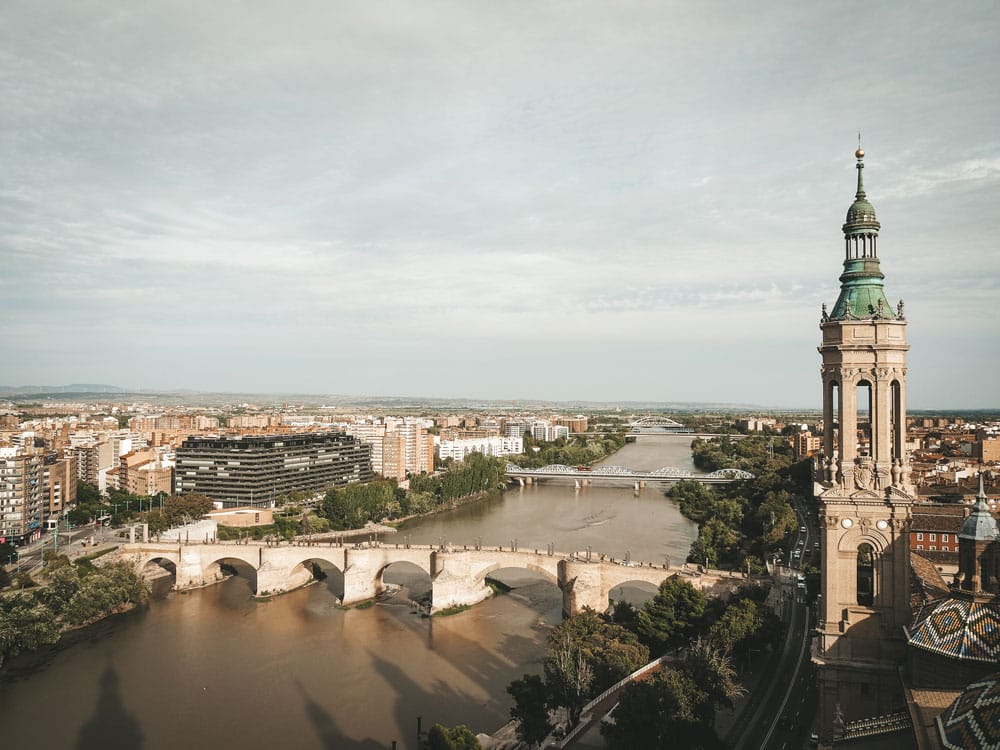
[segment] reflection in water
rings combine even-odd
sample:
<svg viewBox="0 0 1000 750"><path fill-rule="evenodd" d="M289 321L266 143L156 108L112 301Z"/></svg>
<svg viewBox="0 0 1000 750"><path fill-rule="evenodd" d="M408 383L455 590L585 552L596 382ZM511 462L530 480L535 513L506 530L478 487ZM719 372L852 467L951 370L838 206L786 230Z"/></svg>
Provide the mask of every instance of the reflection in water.
<svg viewBox="0 0 1000 750"><path fill-rule="evenodd" d="M6 664L0 675L0 723L5 747L37 746L41 726L48 747L173 749L184 746L210 747L389 748L395 739L400 750L415 747L416 716L422 716L425 730L436 721L449 726L464 723L478 731L491 731L507 722L510 700L503 688L526 672L539 672L548 631L560 619L561 592L537 573L510 569L493 572L514 590L444 619L420 617L406 600L426 594L430 584L426 572L396 564L385 574L385 581L405 587L397 597L363 610L342 608L343 574L331 566L324 581L263 603L254 601L251 581L240 575L214 586L153 601L150 606L97 625L70 646L45 655L37 668L23 657ZM660 562L665 555L682 560L694 536L694 526L681 517L659 488L648 487L636 497L630 487L592 487L576 492L571 485L544 484L409 524L388 541L437 542L440 537L460 543L508 544L516 536L523 549L555 542L558 550L593 548L619 557L629 550L633 559ZM610 461L646 470L683 463L663 452L671 443L628 445ZM97 704L79 698L93 694L95 675L102 675ZM675 447L686 452L689 439L681 438ZM117 673L107 665L129 665Z"/></svg>
<svg viewBox="0 0 1000 750"><path fill-rule="evenodd" d="M136 719L125 709L119 689L119 678L113 666L109 663L101 676L96 710L90 720L81 728L76 746L80 750L107 750L111 748L118 750L134 750L143 746L143 736Z"/></svg>

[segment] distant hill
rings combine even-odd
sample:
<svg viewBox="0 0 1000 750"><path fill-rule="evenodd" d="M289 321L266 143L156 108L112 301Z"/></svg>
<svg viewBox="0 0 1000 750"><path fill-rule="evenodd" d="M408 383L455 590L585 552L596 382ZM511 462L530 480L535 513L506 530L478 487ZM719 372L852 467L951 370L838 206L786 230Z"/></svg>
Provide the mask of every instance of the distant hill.
<svg viewBox="0 0 1000 750"><path fill-rule="evenodd" d="M119 386L104 384L70 384L57 386L40 385L12 386L0 386L0 395L12 396L77 393L124 393L128 390Z"/></svg>

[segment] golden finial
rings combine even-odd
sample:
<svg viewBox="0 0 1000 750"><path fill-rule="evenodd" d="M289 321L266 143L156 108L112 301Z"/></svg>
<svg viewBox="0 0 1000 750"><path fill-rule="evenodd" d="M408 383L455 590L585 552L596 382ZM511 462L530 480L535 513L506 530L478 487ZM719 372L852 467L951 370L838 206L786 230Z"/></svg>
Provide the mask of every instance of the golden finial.
<svg viewBox="0 0 1000 750"><path fill-rule="evenodd" d="M865 153L861 146L861 134L859 130L858 137L858 148L855 153L856 158L861 159L864 157Z"/></svg>

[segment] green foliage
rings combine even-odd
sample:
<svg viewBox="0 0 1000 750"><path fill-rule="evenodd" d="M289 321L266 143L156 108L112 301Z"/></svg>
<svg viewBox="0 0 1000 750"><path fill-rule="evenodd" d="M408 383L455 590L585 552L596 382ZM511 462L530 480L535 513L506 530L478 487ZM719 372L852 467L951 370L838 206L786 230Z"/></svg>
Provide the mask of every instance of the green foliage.
<svg viewBox="0 0 1000 750"><path fill-rule="evenodd" d="M77 482L77 495L76 502L79 504L98 505L103 503L104 499L100 492L99 488L95 485L84 481Z"/></svg>
<svg viewBox="0 0 1000 750"><path fill-rule="evenodd" d="M508 457L510 462L525 468L538 468L549 464L588 465L607 457L625 445L625 432L620 432L601 435L582 435L550 442L536 441L529 435L524 436L524 454Z"/></svg>
<svg viewBox="0 0 1000 750"><path fill-rule="evenodd" d="M601 732L610 750L632 750L639 747L651 750L681 748L717 748L722 746L711 727L699 720L698 710L708 698L688 672L666 666L649 680L631 683L620 694L614 723L602 723Z"/></svg>
<svg viewBox="0 0 1000 750"><path fill-rule="evenodd" d="M540 744L549 734L553 728L549 715L547 704L547 691L544 680L538 675L524 674L520 680L515 680L508 685L507 692L512 696L514 703L510 710L510 717L518 722L516 733L519 740L533 746Z"/></svg>
<svg viewBox="0 0 1000 750"><path fill-rule="evenodd" d="M707 600L704 594L692 586L689 582L674 576L662 582L656 595L643 606L638 615L637 633L640 639L649 649L651 655L661 655L669 649L676 649L688 642L700 627L706 610Z"/></svg>
<svg viewBox="0 0 1000 750"><path fill-rule="evenodd" d="M668 492L684 515L700 523L699 538L693 543L688 557L689 561L745 570L747 561L760 570L763 561L780 549L786 536L799 525L792 504L792 493L802 480L803 470L808 474L808 462L792 464L791 448L781 439L755 435L739 441L723 436L706 441L696 440L691 444L695 462L701 469L740 468L755 474L755 478L713 488L691 481L680 482Z"/></svg>
<svg viewBox="0 0 1000 750"><path fill-rule="evenodd" d="M564 620L549 634L547 655L543 663L545 689L549 706L566 708L571 726L578 722L580 711L587 701L648 661L649 653L636 634L620 625L609 621L591 610L586 609L577 616Z"/></svg>
<svg viewBox="0 0 1000 750"><path fill-rule="evenodd" d="M362 527L368 522L377 522L386 517L389 503L395 499L397 485L394 480L377 479L370 482L353 484L340 488L333 488L328 491L322 504L320 512L332 529L339 530L353 529Z"/></svg>
<svg viewBox="0 0 1000 750"><path fill-rule="evenodd" d="M709 642L698 639L686 652L682 666L683 671L694 681L698 688L707 698L696 707L696 713L706 726L713 726L716 707L731 708L735 700L747 692L737 680L737 676L729 655L712 646Z"/></svg>
<svg viewBox="0 0 1000 750"><path fill-rule="evenodd" d="M454 463L451 469L441 476L419 475L411 477L409 491L402 491L394 480L379 479L363 484L355 484L329 490L317 512L335 530L359 529L369 522L379 522L428 512L442 505L459 499L502 488L505 481L505 463L497 458L474 453L461 462Z"/></svg>
<svg viewBox="0 0 1000 750"><path fill-rule="evenodd" d="M581 711L591 694L591 685L593 681L593 669L586 659L581 644L575 641L570 633L557 627L549 636L549 650L544 662L544 679L549 695L550 705L565 707L570 727L578 723Z"/></svg>
<svg viewBox="0 0 1000 750"><path fill-rule="evenodd" d="M422 750L481 750L481 745L476 736L467 726L461 725L451 728L445 727L439 724L433 724L428 732L426 740L422 741Z"/></svg>
<svg viewBox="0 0 1000 750"><path fill-rule="evenodd" d="M48 579L47 587L11 592L0 596L0 665L8 657L58 641L61 631L68 626L85 625L144 599L147 593L145 583L132 566L124 562L114 562L99 568L88 561L82 565L72 565L63 555L52 555L47 562L45 574Z"/></svg>
<svg viewBox="0 0 1000 750"><path fill-rule="evenodd" d="M214 505L210 498L200 493L184 493L180 495L170 496L163 501L162 513L170 526L181 525L187 521L199 519L213 509Z"/></svg>

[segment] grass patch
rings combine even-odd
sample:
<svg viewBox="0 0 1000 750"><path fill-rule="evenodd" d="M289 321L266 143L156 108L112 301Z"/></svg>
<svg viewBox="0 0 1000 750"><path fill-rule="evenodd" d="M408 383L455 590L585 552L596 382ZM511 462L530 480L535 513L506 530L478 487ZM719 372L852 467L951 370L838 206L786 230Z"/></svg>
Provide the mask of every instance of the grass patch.
<svg viewBox="0 0 1000 750"><path fill-rule="evenodd" d="M360 603L354 606L354 608L359 610L366 609L373 607L375 604L374 598Z"/></svg>
<svg viewBox="0 0 1000 750"><path fill-rule="evenodd" d="M472 605L455 605L435 612L432 616L437 617L442 617L454 615L470 609Z"/></svg>

